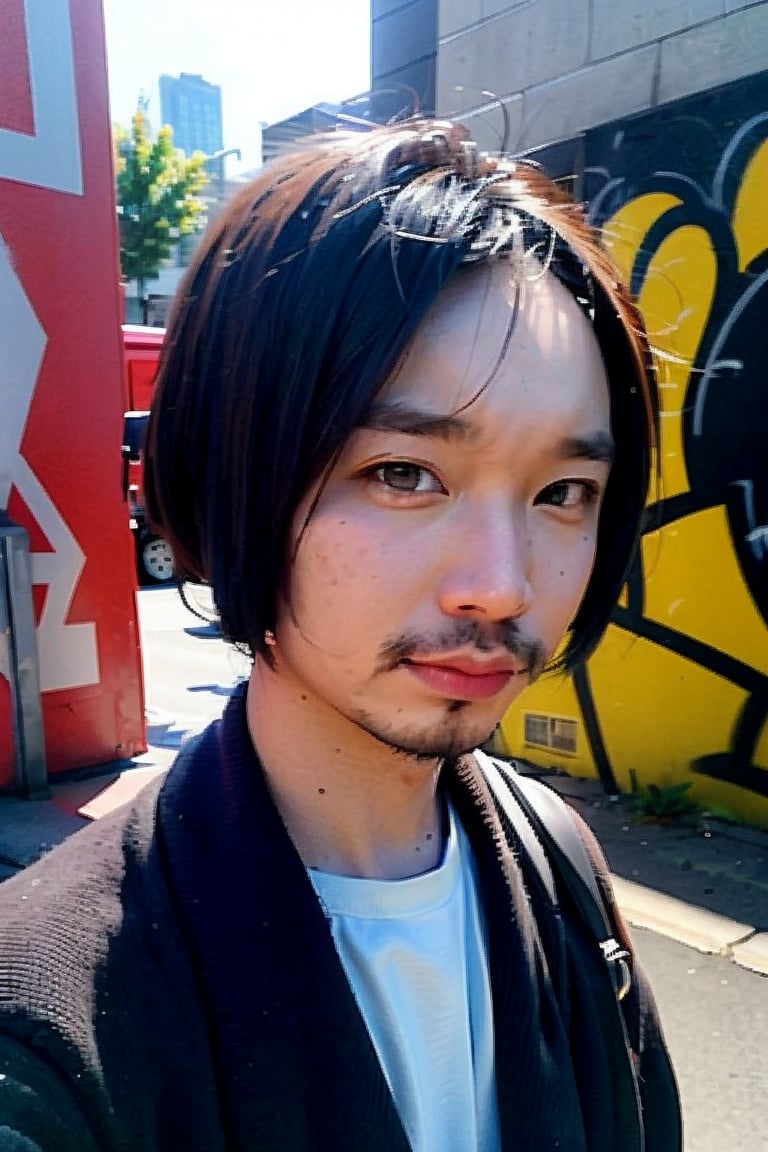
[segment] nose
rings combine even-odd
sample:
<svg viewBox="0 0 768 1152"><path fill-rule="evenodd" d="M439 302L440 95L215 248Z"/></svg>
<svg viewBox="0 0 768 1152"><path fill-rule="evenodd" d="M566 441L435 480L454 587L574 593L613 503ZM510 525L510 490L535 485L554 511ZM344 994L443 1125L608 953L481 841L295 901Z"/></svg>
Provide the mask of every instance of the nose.
<svg viewBox="0 0 768 1152"><path fill-rule="evenodd" d="M512 516L508 506L499 511L476 512L467 516L460 531L452 533L449 561L446 565L439 590L439 606L446 615L492 620L516 618L523 615L531 605L532 591L530 580L531 560L531 547L523 517Z"/></svg>

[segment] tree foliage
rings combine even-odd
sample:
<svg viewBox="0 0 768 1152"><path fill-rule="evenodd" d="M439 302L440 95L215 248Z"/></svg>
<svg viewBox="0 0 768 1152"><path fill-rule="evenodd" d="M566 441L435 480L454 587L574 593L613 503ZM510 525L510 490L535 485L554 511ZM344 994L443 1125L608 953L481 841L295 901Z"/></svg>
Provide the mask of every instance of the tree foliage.
<svg viewBox="0 0 768 1152"><path fill-rule="evenodd" d="M200 151L187 158L181 150L174 147L172 129L168 126L162 127L155 138L141 103L133 118L130 131L114 125L113 138L117 209L120 239L120 262L123 278L137 281L137 296L143 300L146 280L156 278L163 262L169 258L172 246L182 234L194 232L199 228L205 205L198 195L210 180L203 166L207 157Z"/></svg>

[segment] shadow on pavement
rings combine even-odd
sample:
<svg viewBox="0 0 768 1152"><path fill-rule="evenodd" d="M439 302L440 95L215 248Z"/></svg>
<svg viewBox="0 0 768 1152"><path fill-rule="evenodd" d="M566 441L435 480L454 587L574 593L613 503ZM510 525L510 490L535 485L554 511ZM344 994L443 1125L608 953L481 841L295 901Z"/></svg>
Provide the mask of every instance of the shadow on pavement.
<svg viewBox="0 0 768 1152"><path fill-rule="evenodd" d="M598 781L578 779L557 773L545 774L537 770L533 774L541 777L571 803L595 833L605 853L612 872L626 879L731 919L751 925L758 931L768 930L768 832L703 816L691 825L681 822L668 825L639 822L630 808L627 797L607 796Z"/></svg>

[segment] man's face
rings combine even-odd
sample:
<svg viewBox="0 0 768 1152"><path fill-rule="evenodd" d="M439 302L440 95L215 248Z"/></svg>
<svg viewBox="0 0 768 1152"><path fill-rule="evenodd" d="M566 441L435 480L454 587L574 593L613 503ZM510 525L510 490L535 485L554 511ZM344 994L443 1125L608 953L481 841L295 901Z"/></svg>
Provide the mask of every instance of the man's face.
<svg viewBox="0 0 768 1152"><path fill-rule="evenodd" d="M337 736L350 724L391 746L422 756L455 755L487 739L506 709L552 655L578 608L593 566L600 503L608 476L611 447L608 387L599 348L587 319L564 287L549 273L524 284L521 306L507 346L514 298L509 264L500 261L488 268L461 272L437 302L421 326L399 371L378 396L363 426L351 436L304 527L316 491L308 493L294 520L295 555L290 574L290 606L282 604L277 621L276 673L325 716Z"/></svg>

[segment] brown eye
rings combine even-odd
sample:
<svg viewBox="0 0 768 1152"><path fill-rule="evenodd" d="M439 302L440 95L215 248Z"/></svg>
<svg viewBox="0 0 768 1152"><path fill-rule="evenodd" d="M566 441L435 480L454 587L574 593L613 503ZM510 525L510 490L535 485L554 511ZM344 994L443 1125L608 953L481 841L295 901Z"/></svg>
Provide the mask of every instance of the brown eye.
<svg viewBox="0 0 768 1152"><path fill-rule="evenodd" d="M559 508L572 508L590 505L597 498L598 489L595 484L582 480L564 480L549 485L539 493L534 502L536 504L544 504Z"/></svg>
<svg viewBox="0 0 768 1152"><path fill-rule="evenodd" d="M444 488L433 474L425 468L410 462L396 461L380 465L376 468L374 474L378 480L388 488L401 492L444 492Z"/></svg>

